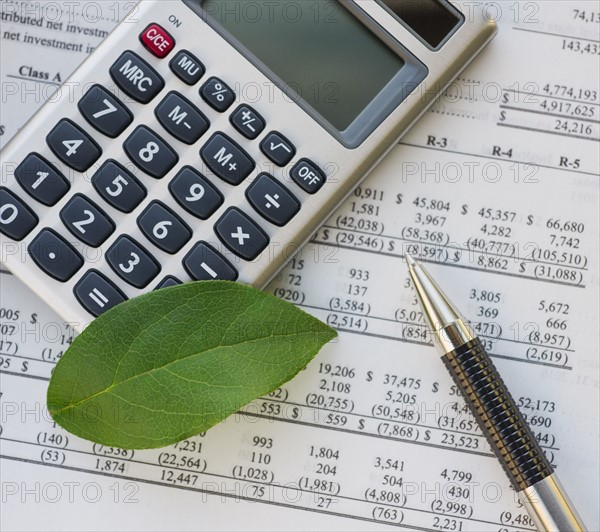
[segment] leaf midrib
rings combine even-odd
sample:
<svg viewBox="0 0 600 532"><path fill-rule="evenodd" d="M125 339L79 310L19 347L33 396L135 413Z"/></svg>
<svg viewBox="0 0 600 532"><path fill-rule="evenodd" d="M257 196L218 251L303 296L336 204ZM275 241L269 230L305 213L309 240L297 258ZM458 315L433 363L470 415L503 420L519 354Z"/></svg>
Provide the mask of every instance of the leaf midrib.
<svg viewBox="0 0 600 532"><path fill-rule="evenodd" d="M232 348L236 346L241 346L269 338L279 337L283 338L288 337L296 337L302 335L310 335L314 334L319 335L324 333L312 331L305 331L300 333L296 332L279 334L271 334L237 342L232 344L223 344L215 346L199 352L192 353L184 357L173 360L162 366L153 368L138 374L134 375L116 383L114 382L109 386L81 399L76 402L55 410L49 411L53 415L59 415L65 411L75 408L82 404L123 385L138 378L150 375L157 371L161 370L179 362L189 359L190 357L208 354L218 349L225 348Z"/></svg>

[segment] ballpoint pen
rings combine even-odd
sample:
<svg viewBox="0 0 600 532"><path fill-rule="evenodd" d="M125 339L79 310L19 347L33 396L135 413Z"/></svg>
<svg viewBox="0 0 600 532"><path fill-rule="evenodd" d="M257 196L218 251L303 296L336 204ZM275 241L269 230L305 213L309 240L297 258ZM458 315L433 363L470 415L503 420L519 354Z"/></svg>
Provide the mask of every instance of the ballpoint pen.
<svg viewBox="0 0 600 532"><path fill-rule="evenodd" d="M522 502L539 531L565 532L586 530L577 512L567 496L552 467L479 339L472 333L465 320L440 289L422 265L406 253L406 258L411 278L427 320L433 330L442 353L442 359L467 401L479 425Z"/></svg>

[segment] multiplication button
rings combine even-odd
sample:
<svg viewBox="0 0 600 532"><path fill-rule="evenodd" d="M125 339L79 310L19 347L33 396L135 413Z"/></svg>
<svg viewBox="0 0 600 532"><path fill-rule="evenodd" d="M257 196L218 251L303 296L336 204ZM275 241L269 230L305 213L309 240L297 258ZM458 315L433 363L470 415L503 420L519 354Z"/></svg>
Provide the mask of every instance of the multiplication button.
<svg viewBox="0 0 600 532"><path fill-rule="evenodd" d="M229 208L215 225L215 231L217 235L225 245L234 253L248 261L254 260L269 245L269 238L263 230L247 216L243 212L236 208Z"/></svg>
<svg viewBox="0 0 600 532"><path fill-rule="evenodd" d="M84 275L74 288L74 294L82 306L91 314L96 317L113 307L123 302L128 298L111 282L101 274L93 270L91 270Z"/></svg>

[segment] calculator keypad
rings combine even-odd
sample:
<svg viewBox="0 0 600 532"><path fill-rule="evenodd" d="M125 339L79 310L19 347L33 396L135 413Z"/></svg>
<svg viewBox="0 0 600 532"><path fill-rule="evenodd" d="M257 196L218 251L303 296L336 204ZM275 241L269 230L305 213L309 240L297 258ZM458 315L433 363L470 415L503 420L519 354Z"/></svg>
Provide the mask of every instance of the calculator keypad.
<svg viewBox="0 0 600 532"><path fill-rule="evenodd" d="M115 231L115 226L111 219L95 205L82 195L78 194L74 196L60 212L60 217L67 228L73 235L86 244L93 247L99 247Z"/></svg>
<svg viewBox="0 0 600 532"><path fill-rule="evenodd" d="M192 237L192 231L178 216L165 206L158 201L154 201L148 206L140 216L138 220L138 225L146 237L155 245L160 249L168 253L173 254L177 253Z"/></svg>
<svg viewBox="0 0 600 532"><path fill-rule="evenodd" d="M171 61L169 66L172 72L181 80L185 83L191 86L197 83L205 73L205 66L192 54L186 50L180 50Z"/></svg>
<svg viewBox="0 0 600 532"><path fill-rule="evenodd" d="M176 92L170 92L156 109L155 113L157 118L161 124L169 133L182 142L190 145L195 143L209 128L210 124L207 118L198 109L182 96Z"/></svg>
<svg viewBox="0 0 600 532"><path fill-rule="evenodd" d="M123 166L113 160L107 160L94 175L92 179L92 184L100 196L110 205L122 212L128 213L134 210L143 200L147 194L146 190L137 179L132 176Z"/></svg>
<svg viewBox="0 0 600 532"><path fill-rule="evenodd" d="M234 281L238 279L238 274L234 267L220 254L211 246L204 242L199 242L184 259L183 264L190 277L195 280L225 280Z"/></svg>
<svg viewBox="0 0 600 532"><path fill-rule="evenodd" d="M165 176L177 163L179 158L175 151L161 138L152 131L147 126L139 126L126 140L123 147L129 157L142 171L155 178L159 179Z"/></svg>
<svg viewBox="0 0 600 532"><path fill-rule="evenodd" d="M0 187L0 232L6 236L16 241L21 241L34 229L38 222L38 218L29 207L10 191L4 187Z"/></svg>
<svg viewBox="0 0 600 532"><path fill-rule="evenodd" d="M128 298L110 281L103 275L93 270L91 270L84 275L74 288L74 294L83 307L91 314L96 317L113 307L123 302Z"/></svg>
<svg viewBox="0 0 600 532"><path fill-rule="evenodd" d="M255 210L270 222L278 226L282 226L288 223L300 210L300 203L287 189L280 184L269 174L263 173L258 177L246 191L246 197Z"/></svg>
<svg viewBox="0 0 600 532"><path fill-rule="evenodd" d="M293 144L278 132L270 132L260 145L261 150L272 162L281 167L287 166L296 154L296 150Z"/></svg>
<svg viewBox="0 0 600 532"><path fill-rule="evenodd" d="M145 61L136 54L130 51L126 51L121 56L113 65L110 70L110 75L123 92L138 102L146 104L153 100L156 95L164 88L165 83L161 76Z"/></svg>
<svg viewBox="0 0 600 532"><path fill-rule="evenodd" d="M200 89L200 94L205 101L214 109L219 112L225 112L234 103L236 96L232 89L220 79L212 76Z"/></svg>
<svg viewBox="0 0 600 532"><path fill-rule="evenodd" d="M125 281L135 287L140 289L145 287L160 273L160 266L152 256L135 241L126 236L121 236L111 247L108 251L106 257L107 261L113 270Z"/></svg>
<svg viewBox="0 0 600 532"><path fill-rule="evenodd" d="M39 155L31 152L15 171L15 177L19 183L28 194L44 205L49 206L55 205L70 189L70 185L66 178L53 166L47 161Z"/></svg>
<svg viewBox="0 0 600 532"><path fill-rule="evenodd" d="M100 158L102 151L96 142L88 135L71 121L66 119L62 119L47 136L47 144L56 156L64 163L71 168L79 172L85 172Z"/></svg>
<svg viewBox="0 0 600 532"><path fill-rule="evenodd" d="M42 270L55 279L61 282L66 282L83 266L84 262L80 254L62 237L52 230L46 228L40 232L27 248L28 252L34 261Z"/></svg>
<svg viewBox="0 0 600 532"><path fill-rule="evenodd" d="M232 185L238 185L244 181L251 173L255 167L255 163L249 155L238 145L225 135L221 133L215 133L201 150L201 157L213 173L226 182Z"/></svg>
<svg viewBox="0 0 600 532"><path fill-rule="evenodd" d="M229 208L215 225L215 232L224 244L234 253L244 259L250 261L258 257L263 250L269 245L269 239L266 233L254 222L250 218L237 208Z"/></svg>
<svg viewBox="0 0 600 532"><path fill-rule="evenodd" d="M213 112L226 113L238 98L233 89L214 75L197 89L199 97L183 96L184 87L175 78L190 86L197 84L207 72L202 62L187 50L178 50L168 65L175 81L153 109L157 121L166 133L138 122L122 143L122 158L104 160L90 180L96 193L111 207L123 213L132 213L150 197L135 221L142 234L139 238L122 233L105 253L106 262L119 278L132 287L143 289L152 284L156 290L183 283L168 271L161 275L161 263L152 253L160 251L173 255L177 254L196 237L180 264L193 280L238 280L238 270L212 245L198 238L193 229L171 208L152 197L152 178L163 179L179 163L179 155L170 143L173 138L187 145L196 145L211 128L211 119L220 120ZM245 189L246 207L229 207L219 219L199 226L212 229L225 248L245 261L253 261L269 246L270 238L260 225L267 222L279 227L288 223L302 208L296 195L300 189L312 195L324 185L326 175L309 159L301 159L290 169L286 168L296 157L296 146L279 131L271 131L258 142L267 125L265 119L250 105L242 103L219 123L229 120L232 139L227 130L214 132L209 139L193 149L198 158L198 169L183 165L168 183L168 190L178 206L199 220L209 220L225 203L226 197L216 178L238 187L255 171L256 163L246 150L262 153L295 183L288 189L270 174L262 173ZM106 87L95 83L76 104L82 117L91 127L87 131L114 139L123 134L134 122L135 103L130 109ZM70 233L84 244L94 247L102 246L117 228L109 216L86 195L79 193L69 199L60 212L60 218ZM152 102L166 86L165 79L138 54L128 49L109 68L110 75L122 93L143 105ZM87 172L100 158L103 152L95 139L68 118L62 118L45 138L51 151L70 168L79 172ZM71 243L52 229L45 228L32 240L28 250L34 262L51 277L63 282L72 278L86 263ZM15 170L15 177L25 191L43 205L54 206L69 193L71 184L51 163L36 153L30 153ZM72 292L88 313L97 316L128 298L105 274L92 269L84 273ZM23 240L39 223L37 216L23 201L6 188L0 187L0 232L15 240ZM167 56L175 44L171 36L155 23L145 29L140 38L149 51L160 59ZM210 172L200 173L201 161ZM256 212L252 217L245 213L252 209Z"/></svg>
<svg viewBox="0 0 600 532"><path fill-rule="evenodd" d="M214 214L223 203L224 199L223 195L203 176L188 166L183 168L169 184L169 190L178 203L189 213L203 220L207 219Z"/></svg>
<svg viewBox="0 0 600 532"><path fill-rule="evenodd" d="M100 85L95 85L90 89L78 103L78 107L83 117L87 120L90 125L103 134L111 138L117 138L133 121L133 116L124 104Z"/></svg>

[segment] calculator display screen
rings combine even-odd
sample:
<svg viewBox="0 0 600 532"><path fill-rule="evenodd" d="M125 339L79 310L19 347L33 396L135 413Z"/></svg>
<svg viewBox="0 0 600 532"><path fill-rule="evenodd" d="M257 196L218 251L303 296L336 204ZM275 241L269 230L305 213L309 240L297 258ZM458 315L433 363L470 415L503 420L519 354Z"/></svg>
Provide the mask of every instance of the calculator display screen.
<svg viewBox="0 0 600 532"><path fill-rule="evenodd" d="M398 73L405 63L402 59L336 0L203 0L201 5L205 13L224 29L338 131L346 130Z"/></svg>

